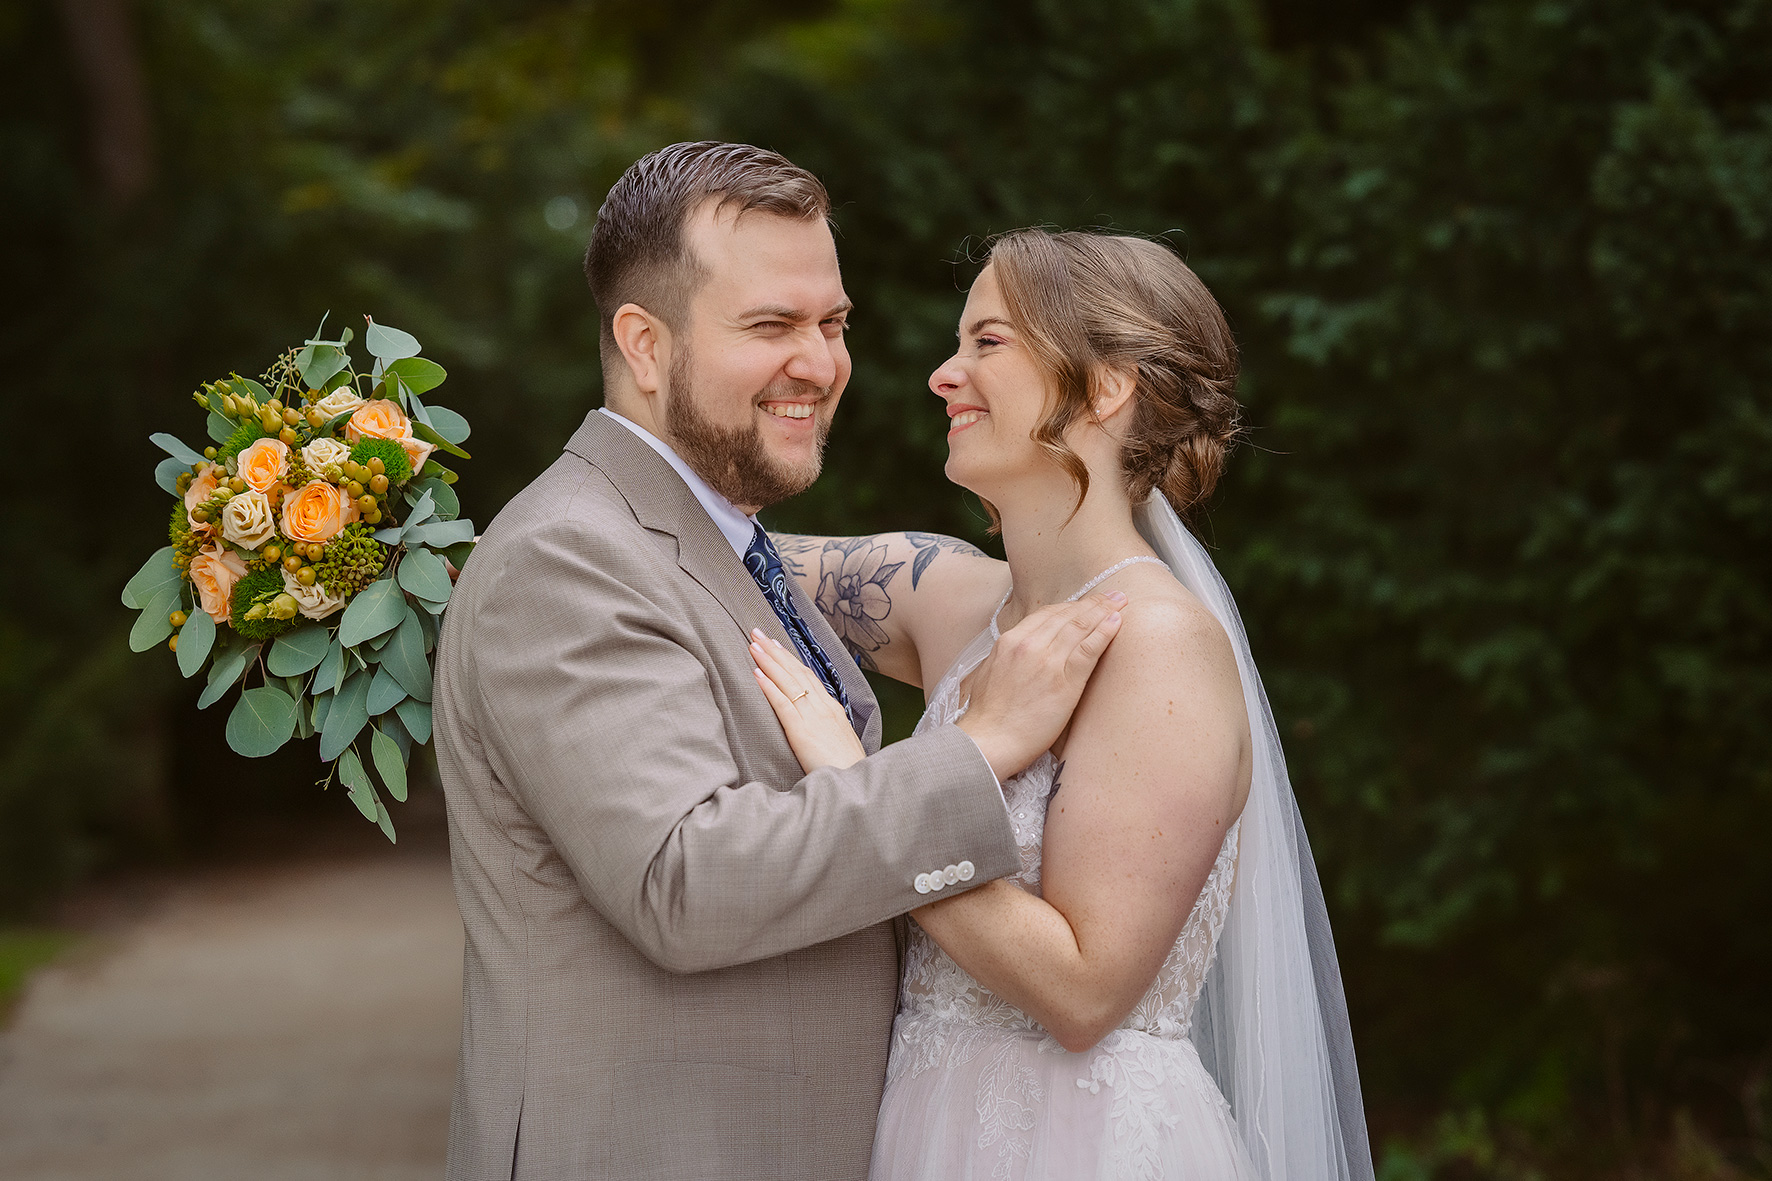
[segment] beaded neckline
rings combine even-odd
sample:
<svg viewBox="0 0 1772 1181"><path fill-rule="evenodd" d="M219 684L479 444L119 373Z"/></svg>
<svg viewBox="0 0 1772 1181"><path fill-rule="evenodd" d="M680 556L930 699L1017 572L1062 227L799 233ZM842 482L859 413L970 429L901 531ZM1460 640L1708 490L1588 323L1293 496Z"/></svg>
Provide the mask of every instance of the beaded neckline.
<svg viewBox="0 0 1772 1181"><path fill-rule="evenodd" d="M1064 601L1074 602L1086 595L1111 576L1134 564L1150 563L1162 566L1165 570L1169 569L1168 565L1154 556L1136 555L1117 562L1091 579ZM1002 609L1007 603L1013 590L1011 586L1000 601L990 620L990 632L993 642L1000 637L998 618Z"/></svg>

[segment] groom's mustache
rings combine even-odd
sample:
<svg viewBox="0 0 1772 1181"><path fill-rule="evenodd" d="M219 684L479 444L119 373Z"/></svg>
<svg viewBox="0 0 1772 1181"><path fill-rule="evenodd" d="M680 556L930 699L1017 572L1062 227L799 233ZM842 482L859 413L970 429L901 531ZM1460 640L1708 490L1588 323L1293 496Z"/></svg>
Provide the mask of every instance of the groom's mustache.
<svg viewBox="0 0 1772 1181"><path fill-rule="evenodd" d="M830 398L833 389L829 386L821 386L799 379L781 378L771 382L753 400L755 406L770 401L814 401L821 405Z"/></svg>

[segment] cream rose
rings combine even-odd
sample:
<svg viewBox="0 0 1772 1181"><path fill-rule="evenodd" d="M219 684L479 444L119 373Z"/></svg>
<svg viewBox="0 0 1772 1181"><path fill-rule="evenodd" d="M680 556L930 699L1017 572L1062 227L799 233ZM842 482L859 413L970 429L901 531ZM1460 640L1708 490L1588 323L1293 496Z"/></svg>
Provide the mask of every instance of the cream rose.
<svg viewBox="0 0 1772 1181"><path fill-rule="evenodd" d="M304 617L316 620L323 619L337 612L346 605L346 599L329 594L318 581L313 586L304 586L285 569L282 575L286 592L297 602L299 613Z"/></svg>
<svg viewBox="0 0 1772 1181"><path fill-rule="evenodd" d="M237 475L254 491L267 495L284 481L287 474L289 447L278 438L262 438L242 450L237 457Z"/></svg>
<svg viewBox="0 0 1772 1181"><path fill-rule="evenodd" d="M189 568L189 575L198 596L200 607L219 624L225 624L229 621L231 609L231 597L235 584L246 572L245 563L237 554L218 543L212 543L201 548L192 558Z"/></svg>
<svg viewBox="0 0 1772 1181"><path fill-rule="evenodd" d="M313 480L300 489L293 490L285 496L282 508L282 532L292 540L311 543L327 541L346 525L357 520L360 515L357 503L336 486L323 480Z"/></svg>
<svg viewBox="0 0 1772 1181"><path fill-rule="evenodd" d="M339 415L354 412L366 402L347 386L333 391L313 403L313 408L317 410L329 420Z"/></svg>
<svg viewBox="0 0 1772 1181"><path fill-rule="evenodd" d="M301 453L304 464L312 471L317 474L330 465L342 465L349 456L351 448L336 438L330 437L321 437L315 439L303 447Z"/></svg>
<svg viewBox="0 0 1772 1181"><path fill-rule="evenodd" d="M256 490L250 490L235 496L226 503L220 514L220 527L224 539L243 548L255 550L275 535L277 524L272 505L264 493Z"/></svg>

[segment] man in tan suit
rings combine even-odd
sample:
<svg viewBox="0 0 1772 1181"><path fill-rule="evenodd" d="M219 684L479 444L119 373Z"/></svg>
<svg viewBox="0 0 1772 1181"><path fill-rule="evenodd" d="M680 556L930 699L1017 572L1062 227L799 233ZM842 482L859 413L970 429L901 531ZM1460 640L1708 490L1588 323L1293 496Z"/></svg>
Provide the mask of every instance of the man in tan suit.
<svg viewBox="0 0 1772 1181"><path fill-rule="evenodd" d="M557 462L499 513L461 577L440 640L435 701L455 882L467 936L462 1057L452 1112L448 1177L462 1181L508 1178L786 1179L862 1181L867 1171L899 978L893 918L930 899L1013 872L1020 865L998 782L1023 768L1056 738L1114 627L1104 600L1063 608L1067 626L998 650L1002 670L961 721L881 749L879 706L834 633L781 567L753 514L811 484L850 363L841 337L847 310L821 184L777 155L738 144L679 144L639 161L608 194L585 263L601 317L606 409L589 414ZM870 755L852 766L804 775L753 675L749 644L757 631L795 650L848 712Z"/></svg>

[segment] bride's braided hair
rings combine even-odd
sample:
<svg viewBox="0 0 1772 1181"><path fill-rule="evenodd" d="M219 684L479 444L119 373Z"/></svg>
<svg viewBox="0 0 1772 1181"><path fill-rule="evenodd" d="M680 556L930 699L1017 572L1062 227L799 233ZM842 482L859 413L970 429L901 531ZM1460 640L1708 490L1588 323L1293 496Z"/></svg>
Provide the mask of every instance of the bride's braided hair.
<svg viewBox="0 0 1772 1181"><path fill-rule="evenodd" d="M1234 391L1238 369L1237 347L1220 307L1193 271L1164 245L1141 238L1085 232L1055 232L1034 228L1005 233L992 241L989 257L1011 319L1042 366L1053 375L1056 397L1032 438L1078 483L1078 508L1089 490L1088 468L1063 440L1069 427L1094 415L1092 395L1096 375L1105 369L1128 373L1135 381L1135 408L1122 453L1122 469L1133 504L1159 489L1184 519L1212 492L1241 429Z"/></svg>

